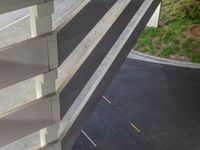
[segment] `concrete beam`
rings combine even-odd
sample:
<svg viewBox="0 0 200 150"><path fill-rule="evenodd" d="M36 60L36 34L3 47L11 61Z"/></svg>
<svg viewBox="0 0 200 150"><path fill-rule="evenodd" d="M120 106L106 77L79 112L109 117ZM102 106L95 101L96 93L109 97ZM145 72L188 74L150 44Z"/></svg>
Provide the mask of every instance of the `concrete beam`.
<svg viewBox="0 0 200 150"><path fill-rule="evenodd" d="M49 54L48 58L49 62L49 68L50 72L46 73L48 74L43 74L39 76L35 79L36 83L36 86L37 98L39 98L51 93L55 92L56 88L56 80L58 72L56 68L57 68L57 41L57 37L53 35L50 37L49 35L48 40ZM53 1L49 1L49 2L33 6L30 9L31 34L32 36L33 37L52 32L53 27L52 26L52 15L54 11L54 5ZM58 136L57 132L59 127L58 123L56 123L40 131L40 134L41 146L44 146L50 143L58 138ZM51 105L53 105L50 107L54 108L54 114L58 114L53 117L59 116L60 110L59 109L59 101L57 96L56 101L56 103L52 103ZM59 120L59 117L57 118L53 118L53 120ZM52 72L51 69L55 69L56 70L52 70Z"/></svg>
<svg viewBox="0 0 200 150"><path fill-rule="evenodd" d="M6 13L11 11L27 7L40 4L45 3L49 1L53 1L51 0L0 0L0 14Z"/></svg>
<svg viewBox="0 0 200 150"><path fill-rule="evenodd" d="M130 51L141 33L148 22L151 16L161 0L145 0L144 2L133 18L114 45L95 72L82 91L77 98L64 117L61 123L64 127L61 132L59 139L44 147L39 150L43 150L50 149L57 144L61 142L62 149L66 150L70 150L73 144L77 138L81 130L98 103L98 102L114 77Z"/></svg>
<svg viewBox="0 0 200 150"><path fill-rule="evenodd" d="M52 31L52 15L54 11L54 5L53 1L49 1L51 2L48 2L41 4L30 7L30 15L31 29L31 33L32 37L38 36L43 34L48 33Z"/></svg>
<svg viewBox="0 0 200 150"><path fill-rule="evenodd" d="M161 4L159 4L159 5L152 16L147 25L149 27L153 27L157 28L159 24L160 14L161 8Z"/></svg>
<svg viewBox="0 0 200 150"><path fill-rule="evenodd" d="M1 114L0 119L0 134L1 132L0 141L0 147L4 146L8 144L35 132L41 129L51 125L53 120L52 115L51 99L52 98L48 97L46 98L42 98L25 105L22 106L6 114Z"/></svg>
<svg viewBox="0 0 200 150"><path fill-rule="evenodd" d="M113 6L105 15L87 35L85 38L75 49L65 61L64 63L67 65L65 68L65 75L67 80L65 80L63 84L66 85L72 78L77 71L81 66L87 59L94 49L114 23L124 10L130 2L130 0L118 0ZM62 104L64 104L62 108L62 115L61 117L65 114L67 110L73 102L70 100L66 101L66 96L65 98L67 88L65 89L66 86L62 86L63 88L58 90L62 91L61 94L62 95L61 100ZM70 64L70 68L68 65Z"/></svg>
<svg viewBox="0 0 200 150"><path fill-rule="evenodd" d="M46 72L49 70L48 53L48 47L47 38L44 36L43 36L31 39L3 48L0 49L0 70L1 74L0 79L0 88L3 88L16 83L33 77Z"/></svg>

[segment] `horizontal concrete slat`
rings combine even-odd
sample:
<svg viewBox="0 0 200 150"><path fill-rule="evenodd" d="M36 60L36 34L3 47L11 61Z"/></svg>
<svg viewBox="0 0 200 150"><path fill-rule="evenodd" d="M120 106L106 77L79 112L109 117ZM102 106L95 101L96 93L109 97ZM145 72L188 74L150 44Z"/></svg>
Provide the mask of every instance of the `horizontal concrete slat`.
<svg viewBox="0 0 200 150"><path fill-rule="evenodd" d="M75 123L71 129L76 129L75 131L81 127L79 126L83 126L83 122L85 122L88 117L91 113L95 107L98 101L98 100L101 96L105 90L112 78L115 74L116 72L115 73L112 69L111 72L114 72L113 75L108 71L108 72L106 75L107 78L109 78L107 82L105 77L105 79L102 79L101 83L100 83L95 91L99 92L97 93L94 92L90 98L92 99L90 101L89 99L88 107L87 107L84 108L81 114L85 116L83 117L82 118L80 114L80 118L77 118ZM116 65L116 66L114 70L117 71L118 70L121 63L122 63L129 51L129 47L131 51L131 49L134 43L134 42L131 41L135 41L143 29L145 25L141 26L137 26L136 30L137 29L138 29L137 32L134 32L135 34L131 36L125 46L123 47L124 51L121 51L124 53L120 53L117 58L122 58L118 60L116 59L114 64ZM139 23L145 24L149 21L147 19L149 15L151 15L151 11L149 10L147 14L146 12L145 18ZM77 137L75 136L78 135L79 132L76 132L73 131L73 130L69 130L74 132L72 132L73 133L73 137ZM9 118L7 115L9 121L10 120L14 118L15 118L15 116ZM22 114L27 114L29 113L24 113L20 112L22 113L18 116L22 116ZM67 144L64 142L63 146L65 146ZM31 110L30 108L26 111L30 111ZM151 7L153 8L153 4ZM91 108L92 109L88 109L89 106L89 108ZM27 118L25 117L25 119L29 119ZM44 118L41 120L45 120ZM42 104L38 105L41 106L41 105ZM42 107L43 109L45 108L43 107ZM33 119L35 119L34 116ZM0 124L0 125L4 125L2 124ZM65 139L67 137L66 135ZM69 142L69 140L66 141ZM117 62L119 61L120 63ZM103 88L102 90L100 89ZM156 0L158 1L160 0ZM47 105L46 103L45 105ZM20 117L19 119L21 119ZM91 102L93 103L90 103ZM73 139L72 140L73 142Z"/></svg>
<svg viewBox="0 0 200 150"><path fill-rule="evenodd" d="M24 137L45 127L51 125L53 121L51 109L52 108L51 103L51 98L42 98L40 99L35 101L21 107L16 110L15 110L9 114L5 114L2 118L0 115L0 134L1 132L0 139L0 147L4 146L19 139Z"/></svg>
<svg viewBox="0 0 200 150"><path fill-rule="evenodd" d="M66 135L63 137L62 144L62 149L66 150L70 149L75 141L84 125L95 108L104 92L105 92L107 88L118 71L120 67L126 58L141 33L148 22L151 16L158 5L160 1L161 0L146 0L143 6L140 10L144 9L144 12L140 12L142 13L136 15L141 15L133 21L137 22L136 19L139 21L138 24L134 25L135 26L133 32L132 30L130 36L127 40L127 41L119 52L115 51L115 47L111 50L104 60L101 65L95 73L91 79L91 83L87 83L91 86L87 86L85 88L76 100L80 102L80 104L74 104L74 107L78 107L74 113L70 112L69 114L73 114L71 118L74 122L69 125L67 127ZM79 111L78 108L83 108ZM123 37L121 40L122 40L123 43ZM85 101L85 105L84 103L83 101ZM92 87L89 89L87 88ZM146 7L144 6L147 5ZM140 16L142 15L143 17Z"/></svg>
<svg viewBox="0 0 200 150"><path fill-rule="evenodd" d="M145 0L143 4L140 8L115 44L106 56L105 58L94 74L89 81L76 100L70 108L63 120L67 121L64 122L65 126L58 140L40 149L42 150L51 149L57 145L58 145L61 140L62 149L66 150L71 149L74 142L78 136L85 123L95 108L98 102L102 95L105 91L114 77L130 51L141 33L148 22L151 16L160 2L160 0Z"/></svg>
<svg viewBox="0 0 200 150"><path fill-rule="evenodd" d="M132 1L126 8L123 12L115 22L106 34L102 39L97 45L87 59L81 66L78 70L74 75L73 77L65 87L61 93L60 95L61 113L61 118L63 117L69 108L83 88L90 78L98 66L117 40L117 39L125 28L136 12L142 3L142 1Z"/></svg>
<svg viewBox="0 0 200 150"><path fill-rule="evenodd" d="M113 5L116 0L92 0L67 24L64 28L57 33L58 41L58 61L60 66L63 62L76 47L84 38L97 23L105 14L109 8ZM95 14L94 12L95 10Z"/></svg>
<svg viewBox="0 0 200 150"><path fill-rule="evenodd" d="M50 1L53 1L51 0L0 0L0 14L1 14L11 11L18 9L24 8L27 7L34 5L40 4L43 3Z"/></svg>
<svg viewBox="0 0 200 150"><path fill-rule="evenodd" d="M46 72L49 70L48 52L47 39L46 37L37 37L39 38L30 39L20 43L0 49L0 88L4 88L5 87L16 83L27 79Z"/></svg>

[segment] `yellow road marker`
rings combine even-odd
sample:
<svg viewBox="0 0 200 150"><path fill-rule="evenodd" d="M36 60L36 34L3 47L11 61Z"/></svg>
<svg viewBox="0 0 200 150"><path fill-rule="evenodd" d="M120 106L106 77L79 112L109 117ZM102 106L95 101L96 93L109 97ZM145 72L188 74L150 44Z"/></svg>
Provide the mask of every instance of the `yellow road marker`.
<svg viewBox="0 0 200 150"><path fill-rule="evenodd" d="M130 123L133 128L139 133L142 132L132 123Z"/></svg>
<svg viewBox="0 0 200 150"><path fill-rule="evenodd" d="M112 104L110 100L104 96L103 95L103 99L104 99L110 104Z"/></svg>

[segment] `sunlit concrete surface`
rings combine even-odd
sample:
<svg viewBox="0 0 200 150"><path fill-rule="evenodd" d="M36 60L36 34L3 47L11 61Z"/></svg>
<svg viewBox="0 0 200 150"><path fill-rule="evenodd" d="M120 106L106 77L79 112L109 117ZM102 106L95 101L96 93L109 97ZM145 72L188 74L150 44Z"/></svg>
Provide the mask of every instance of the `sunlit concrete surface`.
<svg viewBox="0 0 200 150"><path fill-rule="evenodd" d="M6 14L0 15L0 47L3 47L8 45L14 43L24 40L31 37L30 30L30 26L29 19L30 18L25 16L28 15L28 9L23 9L21 10L16 11ZM1 114L19 106L24 104L25 103L35 99L36 97L35 81L34 78L33 78L0 90L0 112ZM34 150L38 147L40 146L40 141L39 134L38 132L22 139L2 148L0 148L2 150ZM69 13L69 8L70 8L75 4L82 0L55 0L55 12L53 16L54 25L59 21L62 19L63 15Z"/></svg>
<svg viewBox="0 0 200 150"><path fill-rule="evenodd" d="M22 41L31 37L29 16L27 16L29 11L28 12L28 8L20 10L19 10L8 13L1 15L0 16L0 47L4 47L13 43L16 43ZM73 5L82 0L72 0L74 1L68 0L55 0L55 12L53 15L53 21L54 25L60 20L63 15L69 12L69 7L70 9ZM5 26L8 26L6 29ZM15 24L12 23L15 22Z"/></svg>
<svg viewBox="0 0 200 150"><path fill-rule="evenodd" d="M35 86L34 77L33 79L29 79L20 83L5 88L0 90L0 111L1 113L6 111L12 107L12 106L16 107L25 102L27 102L36 98ZM22 37L15 34L23 35L22 36L27 38L28 37L24 35L28 33L29 33L29 28L22 26L29 22L27 19L21 21L20 24L16 23L11 26L0 31L0 37L1 35L3 39L11 40L10 41L14 40L16 42ZM67 12L68 9L77 2L79 1L77 0L72 2L68 0L56 0L55 3L58 11L56 11L54 16L57 18L59 18L53 22L56 22L62 15L63 17L64 12ZM11 14L3 14L5 15L1 16L0 21L3 21L6 17L10 18L10 21L14 21L15 16L13 13L12 16L14 18L11 18ZM16 20L17 18L18 20L18 16L23 16L23 13L25 16L27 12L24 8L24 10L20 10L17 14ZM5 45L6 41L5 43L4 40L0 40L0 42L1 42ZM28 31L24 34L23 33L26 29ZM5 38L4 35L8 36L8 38ZM4 19L1 17L5 17ZM19 25L22 23L23 25ZM17 36L13 36L13 34L15 35ZM18 29L22 28L21 29L21 30ZM2 31L3 35L1 33ZM16 33L11 33L14 32ZM16 31L15 29L16 27Z"/></svg>

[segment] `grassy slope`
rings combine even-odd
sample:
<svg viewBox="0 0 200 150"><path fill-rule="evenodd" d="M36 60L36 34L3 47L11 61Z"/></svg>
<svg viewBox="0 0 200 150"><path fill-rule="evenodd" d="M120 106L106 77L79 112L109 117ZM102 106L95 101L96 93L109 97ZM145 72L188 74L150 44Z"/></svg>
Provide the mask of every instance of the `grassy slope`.
<svg viewBox="0 0 200 150"><path fill-rule="evenodd" d="M197 28L195 29L200 31L200 19L191 19L186 16L182 11L180 11L178 3L173 0L162 0L162 6L160 19L159 28L146 28L142 34L136 45L136 50L157 56L168 58L172 58L172 57L179 60L187 61L191 61L195 63L200 63L200 38L197 34L196 36L191 33L191 29L195 27ZM184 1L182 0L175 0L177 1Z"/></svg>

